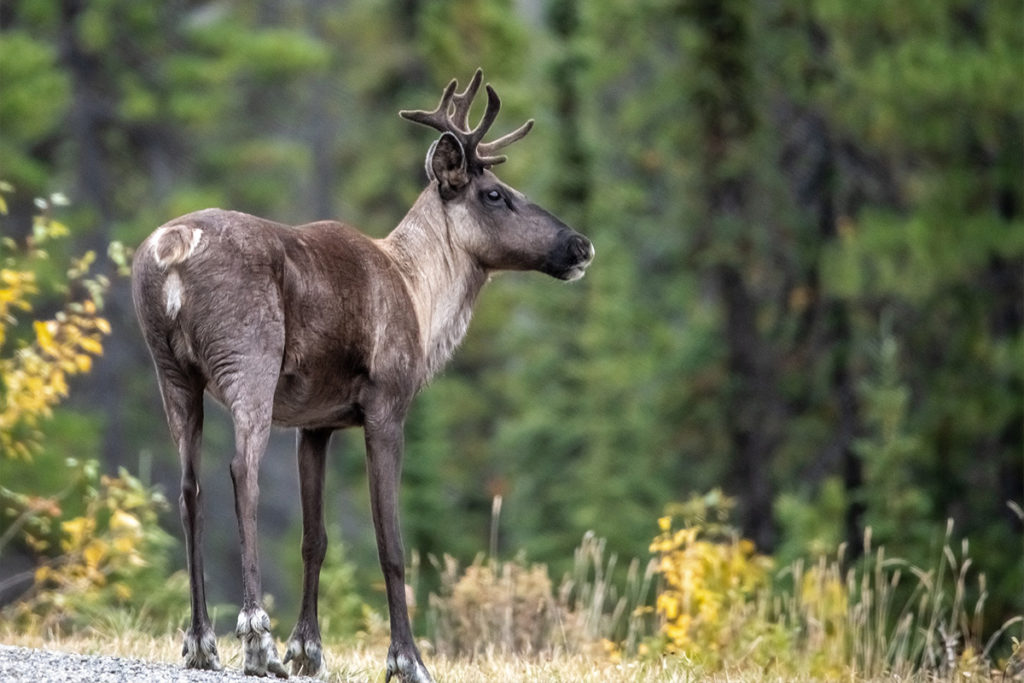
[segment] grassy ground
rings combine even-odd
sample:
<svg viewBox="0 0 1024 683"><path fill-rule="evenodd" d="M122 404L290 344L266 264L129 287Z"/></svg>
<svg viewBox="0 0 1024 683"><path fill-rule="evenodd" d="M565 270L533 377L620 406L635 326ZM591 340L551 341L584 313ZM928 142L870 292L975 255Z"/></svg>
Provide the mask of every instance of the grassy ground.
<svg viewBox="0 0 1024 683"><path fill-rule="evenodd" d="M763 677L736 675L705 678L688 669L682 661L638 662L616 662L579 655L557 655L541 659L494 655L470 659L449 660L441 657L426 657L428 666L436 680L448 683L470 683L500 681L517 681L593 683L647 681L654 683L679 683L699 680L760 681ZM58 639L3 632L0 639L3 644L86 654L100 654L180 664L180 637L176 634L160 637L132 634L97 634ZM384 663L387 645L347 644L326 644L328 670L324 680L333 683L376 683L384 680ZM241 670L241 653L239 643L231 636L219 639L218 646L225 668Z"/></svg>
<svg viewBox="0 0 1024 683"><path fill-rule="evenodd" d="M700 680L715 683L793 682L800 683L818 680L804 677L778 677L752 667L712 673L704 672L680 658L665 658L649 661L628 660L616 662L600 656L557 654L542 658L530 658L501 655L486 655L472 660L464 658L424 657L436 681L448 683L521 682L624 683L695 683ZM0 641L4 644L85 654L102 654L176 664L180 663L180 636L175 634L159 637L129 633L96 633L65 638L49 638L19 634L0 629ZM327 643L327 672L322 680L332 683L377 683L383 681L386 644L370 645L363 643ZM980 680L1000 683L1023 680L1017 676L1004 678L1001 672L992 672L987 676L958 676L948 679L923 674L904 677L889 675L872 679L854 676L844 679L853 683L903 683L947 680L967 683ZM240 646L232 636L219 639L218 646L224 666L240 672Z"/></svg>
<svg viewBox="0 0 1024 683"><path fill-rule="evenodd" d="M615 558L604 552L604 542L589 533L574 554L575 570L556 586L544 565L481 558L465 568L447 556L439 566L442 589L430 599L431 641L420 641L425 663L439 682L535 681L688 683L694 681L741 683L766 681L876 683L972 682L1024 683L1024 614L984 628L985 576L972 570L966 542L954 544L950 524L942 554L932 568L920 568L872 547L868 530L861 560L846 563L841 549L835 556L779 568L735 536L718 538L693 525L675 529L667 516L658 521L662 532L651 545L659 557L647 563L631 562L622 588L613 583ZM184 577L167 582L168 591L152 591L141 609L120 608L104 595L58 584L0 616L0 643L31 648L123 657L180 666L181 634L175 631L187 604ZM383 682L388 637L386 619L363 606L360 635L325 642L326 682L341 683ZM230 672L241 673L241 647L236 639L228 635L219 641L220 660ZM168 602L178 608L149 611ZM355 633L353 628L332 633Z"/></svg>

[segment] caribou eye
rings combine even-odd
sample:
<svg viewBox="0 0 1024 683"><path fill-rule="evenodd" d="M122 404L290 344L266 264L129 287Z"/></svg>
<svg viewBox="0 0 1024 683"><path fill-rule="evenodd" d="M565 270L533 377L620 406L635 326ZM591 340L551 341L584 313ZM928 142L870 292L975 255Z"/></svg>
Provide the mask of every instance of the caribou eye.
<svg viewBox="0 0 1024 683"><path fill-rule="evenodd" d="M484 192L484 197L489 203L496 204L503 203L504 199L501 193L496 189L491 189Z"/></svg>

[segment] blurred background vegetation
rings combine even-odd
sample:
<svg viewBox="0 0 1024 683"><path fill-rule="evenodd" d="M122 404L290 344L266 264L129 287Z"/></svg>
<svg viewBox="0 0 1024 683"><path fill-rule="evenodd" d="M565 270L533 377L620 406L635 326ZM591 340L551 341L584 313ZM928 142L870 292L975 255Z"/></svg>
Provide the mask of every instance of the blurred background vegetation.
<svg viewBox="0 0 1024 683"><path fill-rule="evenodd" d="M646 557L665 505L718 486L737 500L736 520L744 536L782 563L848 546L853 558L869 526L875 546L925 567L947 542L946 519L970 542L975 565L987 572L989 630L1024 610L1024 499L1024 11L1018 0L901 2L685 0L304 1L6 0L0 7L0 179L10 184L2 225L5 268L59 282L64 270L27 261L23 248L42 207L71 232L51 256L105 252L112 241L133 245L174 215L209 206L237 209L290 223L337 216L381 237L398 222L424 184L422 162L430 135L396 117L400 108L430 108L449 78L467 79L479 65L504 99L499 133L536 117L535 131L514 149L500 176L594 239L598 258L584 281L565 287L536 274L499 276L483 296L466 342L445 373L419 397L409 422L402 502L406 545L423 556L449 554L465 564L493 543L506 558L520 551L561 575L584 533L594 529L621 558ZM120 500L104 517L108 549L150 517L123 503L128 494L177 500L178 467L124 277L112 276L103 314L112 332L49 421L30 460L6 451L0 459L0 486L45 500L85 486L64 524L96 500ZM381 605L359 434L336 439L327 490L337 584ZM297 609L299 512L292 434L277 433L262 468L261 526L265 589L276 597L286 622ZM227 419L210 407L204 442L209 590L213 602L238 601L238 550L227 466L232 447ZM0 513L0 599L13 600L32 585L44 549L11 531L33 501L10 495ZM0 340L3 358L32 341L31 317L45 318L67 304L68 288L42 287L22 332ZM123 546L128 567L139 548L165 549L174 542L155 531ZM177 513L163 505L159 523L178 539ZM185 565L181 551L157 566L166 573ZM346 604L336 618L358 620L358 605ZM492 500L504 502L492 537ZM81 532L73 523L52 548ZM57 192L70 201L35 204Z"/></svg>

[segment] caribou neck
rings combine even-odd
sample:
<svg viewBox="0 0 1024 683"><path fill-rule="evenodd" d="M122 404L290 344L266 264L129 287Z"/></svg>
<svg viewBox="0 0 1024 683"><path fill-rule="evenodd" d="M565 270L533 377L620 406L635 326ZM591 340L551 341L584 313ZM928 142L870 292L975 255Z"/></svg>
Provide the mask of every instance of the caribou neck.
<svg viewBox="0 0 1024 683"><path fill-rule="evenodd" d="M379 245L393 260L402 276L416 312L428 379L442 368L466 334L476 297L489 275L453 238L452 218L442 201L433 182L420 196L401 222Z"/></svg>

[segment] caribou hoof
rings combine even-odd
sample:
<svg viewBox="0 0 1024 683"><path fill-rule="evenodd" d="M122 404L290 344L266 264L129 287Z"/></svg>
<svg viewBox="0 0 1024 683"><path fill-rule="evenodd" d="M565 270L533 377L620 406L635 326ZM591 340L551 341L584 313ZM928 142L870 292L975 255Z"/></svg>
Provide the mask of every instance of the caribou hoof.
<svg viewBox="0 0 1024 683"><path fill-rule="evenodd" d="M392 643L387 658L386 683L390 682L394 675L404 683L435 683L422 662L418 653L414 647L406 648L396 648Z"/></svg>
<svg viewBox="0 0 1024 683"><path fill-rule="evenodd" d="M284 664L291 663L291 675L315 676L320 672L322 664L322 648L320 639L315 637L308 637L300 634L298 625L288 640L288 648L283 661Z"/></svg>
<svg viewBox="0 0 1024 683"><path fill-rule="evenodd" d="M191 627L185 634L182 652L186 668L195 669L221 671L222 667L219 660L216 644L216 637L211 627L205 627L198 634Z"/></svg>
<svg viewBox="0 0 1024 683"><path fill-rule="evenodd" d="M270 673L282 678L288 678L288 672L280 661L277 654L270 631L270 618L262 608L256 608L248 611L244 609L240 612L236 628L236 636L242 641L244 658L244 671L245 675L266 676Z"/></svg>

